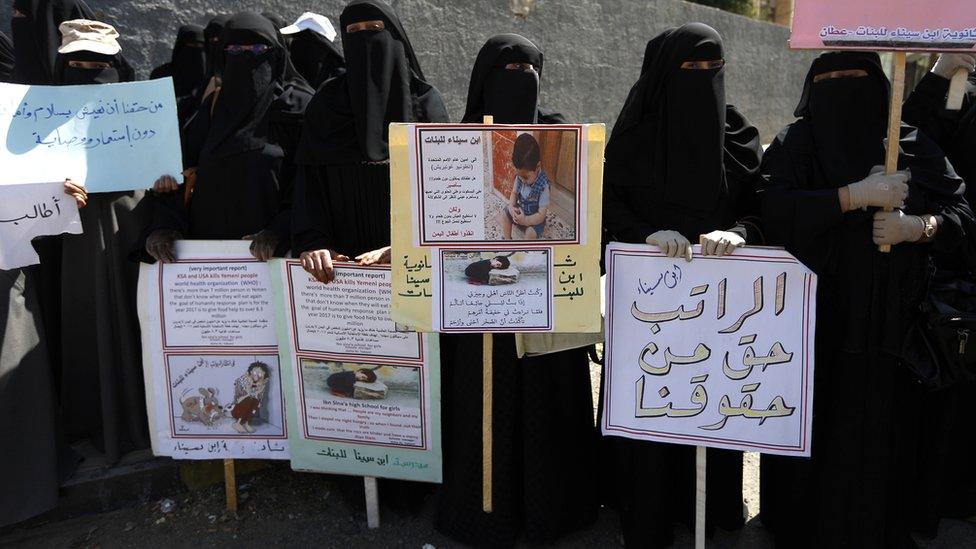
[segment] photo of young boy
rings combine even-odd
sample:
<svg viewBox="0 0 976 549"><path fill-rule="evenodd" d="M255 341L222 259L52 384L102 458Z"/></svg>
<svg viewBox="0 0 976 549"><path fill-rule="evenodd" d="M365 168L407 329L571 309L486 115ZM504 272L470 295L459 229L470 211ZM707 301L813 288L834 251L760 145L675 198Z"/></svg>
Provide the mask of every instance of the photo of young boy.
<svg viewBox="0 0 976 549"><path fill-rule="evenodd" d="M507 207L498 215L498 221L502 227L503 239L511 241L513 225L520 229L525 240L543 239L550 202L550 181L541 164L541 150L539 144L531 134L523 133L518 136L513 147L512 163L516 170L516 176Z"/></svg>

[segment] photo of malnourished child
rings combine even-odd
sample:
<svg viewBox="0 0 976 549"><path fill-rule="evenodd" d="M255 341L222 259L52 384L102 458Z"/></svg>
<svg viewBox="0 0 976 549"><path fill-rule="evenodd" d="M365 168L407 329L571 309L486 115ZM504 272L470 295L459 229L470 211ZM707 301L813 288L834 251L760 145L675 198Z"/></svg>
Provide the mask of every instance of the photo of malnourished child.
<svg viewBox="0 0 976 549"><path fill-rule="evenodd" d="M173 418L173 437L207 438L226 438L257 436L275 438L285 437L283 406L277 356L173 355L166 358L171 388L170 408Z"/></svg>
<svg viewBox="0 0 976 549"><path fill-rule="evenodd" d="M575 130L542 130L530 131L499 130L491 132L490 177L486 178L486 196L485 236L488 241L509 240L534 241L573 241L576 237L578 172L577 167L578 135Z"/></svg>

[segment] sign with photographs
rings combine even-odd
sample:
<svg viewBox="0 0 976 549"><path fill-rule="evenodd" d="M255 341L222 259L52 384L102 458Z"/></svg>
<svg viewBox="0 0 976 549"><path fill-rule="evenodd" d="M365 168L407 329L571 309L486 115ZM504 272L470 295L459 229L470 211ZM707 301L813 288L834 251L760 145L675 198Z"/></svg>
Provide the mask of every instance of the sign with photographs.
<svg viewBox="0 0 976 549"><path fill-rule="evenodd" d="M334 281L324 285L307 274L298 261L274 260L272 264L283 379L285 383L292 467L296 470L433 482L441 482L439 356L436 335L398 331L390 317L391 267L336 263Z"/></svg>
<svg viewBox="0 0 976 549"><path fill-rule="evenodd" d="M139 313L142 331L144 372L153 454L183 459L289 459L283 395L285 391L279 362L269 266L252 258L247 241L181 241L176 244L176 263L141 264L139 287Z"/></svg>
<svg viewBox="0 0 976 549"><path fill-rule="evenodd" d="M567 125L393 124L390 132L393 228L392 318L397 322L425 332L600 332L599 272L603 149L606 135L604 125Z"/></svg>

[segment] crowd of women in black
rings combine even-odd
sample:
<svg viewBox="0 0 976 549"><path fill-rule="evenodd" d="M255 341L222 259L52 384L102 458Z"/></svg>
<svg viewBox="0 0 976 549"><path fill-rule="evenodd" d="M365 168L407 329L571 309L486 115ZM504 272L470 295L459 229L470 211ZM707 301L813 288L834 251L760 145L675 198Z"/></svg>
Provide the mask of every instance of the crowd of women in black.
<svg viewBox="0 0 976 549"><path fill-rule="evenodd" d="M890 88L876 53L825 53L812 62L793 121L763 151L760 133L725 98L723 38L708 25L693 23L669 30L648 41L640 74L620 112L605 151L604 239L656 245L672 256L691 259L690 245L703 235L703 253L726 254L743 245L783 245L819 275L813 458L762 457L762 521L782 547L912 547L912 534L933 535L940 517L966 517L976 512L976 468L971 466L974 385L963 380L928 391L912 336L935 284L971 284L976 228L963 180L976 180L976 105L971 94L960 113L944 109L950 68L974 68L970 55L945 55L907 101L897 174L882 174ZM84 234L40 240L41 266L0 273L7 299L0 307L4 338L0 361L0 524L18 522L55 506L59 484L78 463L70 444L86 439L113 464L124 452L148 446L135 305L136 261L171 261L177 239L250 239L252 253L261 260L292 253L321 283L331 282L333 261L390 262L390 188L388 126L392 122L449 122L441 94L427 79L395 10L380 0L352 0L339 15L342 51L309 30L286 38L273 14L240 13L180 28L171 61L152 74L173 77L183 132L185 183L161 173L150 191L87 195L74 184L67 188L81 203ZM435 489L437 528L453 539L476 546L510 546L519 539L551 543L594 523L601 505L617 511L627 547L670 546L676 525L694 520L694 449L599 436L594 424L587 348L517 359L513 335L494 336L494 513L481 510L481 337L442 336L444 483ZM12 44L0 34L0 79L29 85L129 81L134 74L123 56L82 51L58 55L60 22L96 17L81 0L15 0ZM561 123L564 117L539 105L544 54L522 35L506 34L489 37L474 60L463 122ZM743 526L742 453L709 450L708 529L735 530ZM432 495L419 484L389 483L383 497L410 508ZM892 244L891 254L879 253L878 244Z"/></svg>

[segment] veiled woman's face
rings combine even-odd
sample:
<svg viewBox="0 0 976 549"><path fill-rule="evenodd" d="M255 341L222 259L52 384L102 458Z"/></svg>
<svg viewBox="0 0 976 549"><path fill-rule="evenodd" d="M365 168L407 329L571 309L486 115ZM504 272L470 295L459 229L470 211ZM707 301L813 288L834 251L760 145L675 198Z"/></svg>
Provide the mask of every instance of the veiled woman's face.
<svg viewBox="0 0 976 549"><path fill-rule="evenodd" d="M816 83L827 80L842 78L860 78L868 76L868 71L861 69L852 69L848 70L842 70L832 71L815 75L812 82Z"/></svg>
<svg viewBox="0 0 976 549"><path fill-rule="evenodd" d="M680 68L684 70L709 70L718 69L724 67L725 63L725 59L719 59L715 60L686 61L682 63Z"/></svg>
<svg viewBox="0 0 976 549"><path fill-rule="evenodd" d="M362 31L379 31L385 29L385 22L382 20L367 20L369 21L364 21L352 23L346 26L346 33L350 34Z"/></svg>
<svg viewBox="0 0 976 549"><path fill-rule="evenodd" d="M504 68L507 70L527 72L531 72L534 73L538 72L536 68L533 64L529 63L507 63Z"/></svg>

